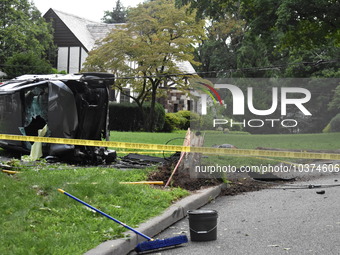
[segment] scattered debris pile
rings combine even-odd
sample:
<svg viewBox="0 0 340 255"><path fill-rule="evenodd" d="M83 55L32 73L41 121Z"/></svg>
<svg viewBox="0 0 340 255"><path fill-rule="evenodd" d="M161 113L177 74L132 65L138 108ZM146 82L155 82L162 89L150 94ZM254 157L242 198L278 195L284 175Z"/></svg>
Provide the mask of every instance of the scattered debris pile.
<svg viewBox="0 0 340 255"><path fill-rule="evenodd" d="M130 168L137 169L141 169L164 163L166 160L163 158L146 155L132 153L129 154L123 157L114 164L112 166L119 169L132 169Z"/></svg>

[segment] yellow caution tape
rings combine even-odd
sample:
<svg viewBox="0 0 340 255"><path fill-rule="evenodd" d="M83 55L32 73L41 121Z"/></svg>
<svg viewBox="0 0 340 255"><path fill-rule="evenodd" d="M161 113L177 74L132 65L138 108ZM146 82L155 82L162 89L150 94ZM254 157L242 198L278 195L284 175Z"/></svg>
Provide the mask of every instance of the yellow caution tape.
<svg viewBox="0 0 340 255"><path fill-rule="evenodd" d="M308 159L338 160L340 160L340 154L322 153L301 152L281 151L258 150L244 149L217 148L205 147L196 147L173 145L148 144L142 143L117 142L113 141L106 141L90 140L78 139L58 138L48 137L28 136L10 135L0 134L0 140L10 140L34 142L77 145L84 146L91 146L108 147L128 149L134 149L158 151L172 151L187 152L207 154L227 155L232 156L248 156L257 157L255 156L268 157L293 158Z"/></svg>
<svg viewBox="0 0 340 255"><path fill-rule="evenodd" d="M142 181L138 182L119 182L119 184L142 184L157 185L162 185L165 183L162 181Z"/></svg>
<svg viewBox="0 0 340 255"><path fill-rule="evenodd" d="M10 135L0 134L0 140L11 140L33 142L51 143L60 144L66 144L84 146L90 146L109 147L129 149L153 150L158 151L183 151L190 152L190 146L167 145L151 144L138 143L120 142L108 141L90 140L78 139L58 138L48 137L28 136Z"/></svg>
<svg viewBox="0 0 340 255"><path fill-rule="evenodd" d="M165 152L160 151L117 151L117 153L124 154L161 154ZM176 152L177 151L172 151L172 153ZM171 151L168 152L171 153Z"/></svg>

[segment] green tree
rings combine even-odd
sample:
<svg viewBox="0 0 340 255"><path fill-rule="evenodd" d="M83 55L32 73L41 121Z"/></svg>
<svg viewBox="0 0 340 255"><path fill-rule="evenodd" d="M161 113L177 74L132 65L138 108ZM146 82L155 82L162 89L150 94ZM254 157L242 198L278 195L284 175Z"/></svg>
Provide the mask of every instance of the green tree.
<svg viewBox="0 0 340 255"><path fill-rule="evenodd" d="M340 2L337 0L312 0L308 1L300 0L281 0L281 3L276 11L277 19L273 27L274 27L280 30L284 33L283 40L283 46L299 48L303 47L309 49L322 45L329 45L330 41L336 46L340 47L340 32L339 28L340 24L339 16Z"/></svg>
<svg viewBox="0 0 340 255"><path fill-rule="evenodd" d="M213 77L268 77L273 75L278 76L281 70L271 69L269 67L282 61L284 54L275 54L277 43L277 36L278 32L271 32L269 36L264 36L265 30L258 34L253 33L254 27L251 20L246 18L251 9L245 11L245 3L241 1L224 1L224 6L219 6L219 1L214 2L209 8L203 8L203 2L199 1L190 4L199 9L198 13L202 16L207 16L211 19L206 29L209 37L198 48L197 58L203 63L199 70ZM272 15L266 11L267 17ZM265 25L268 27L269 22Z"/></svg>
<svg viewBox="0 0 340 255"><path fill-rule="evenodd" d="M219 73L219 77L289 77L308 78L312 77L325 78L332 78L339 77L340 42L339 17L337 13L340 8L340 2L336 0L312 0L308 1L298 0L204 0L200 1L192 0L177 0L178 7L182 4L190 4L192 10L196 10L198 17L204 17L211 20L212 27L207 30L209 34L208 39L200 46L197 58L203 63L201 67L204 72ZM326 84L311 85L313 98L309 107L313 110L313 116L300 131L307 132L318 132L322 129L321 125L328 122L334 115L334 110L327 110L328 101L340 95L333 95L334 84ZM218 29L213 26L228 21L230 25L232 20L238 20L238 24L242 24L239 34L232 34L227 30ZM270 99L266 93L254 95L254 101L265 107ZM229 35L227 42L223 41Z"/></svg>
<svg viewBox="0 0 340 255"><path fill-rule="evenodd" d="M190 14L185 7L179 9L175 8L174 2L167 0L156 0L147 2L131 9L128 14L128 22L119 29L114 30L104 39L100 43L94 50L90 52L85 65L85 70L90 71L109 71L115 73L117 78L114 87L124 94L125 88L129 86L134 93L128 94L140 108L143 115L143 119L145 124L145 130L150 131L154 130L154 110L157 97L166 92L165 89L159 90L160 86L166 88L174 84L179 88L186 86L182 75L177 75L184 72L179 68L179 63L186 61L194 62L193 57L194 45L198 43L204 35L203 25L204 21L196 21L194 13ZM143 112L142 106L146 101L150 101L150 113ZM123 79L118 77L130 77L130 79Z"/></svg>
<svg viewBox="0 0 340 255"><path fill-rule="evenodd" d="M214 77L224 77L226 72L230 70L235 70L237 67L237 50L244 35L245 21L238 19L236 15L228 14L218 21L211 20L205 24L206 38L196 49L196 58L202 64L196 68L198 71L204 73L205 77L213 78Z"/></svg>
<svg viewBox="0 0 340 255"><path fill-rule="evenodd" d="M106 11L104 12L104 16L101 20L105 23L125 23L126 21L127 12L126 8L122 5L120 0L117 0L115 8L114 7L112 11Z"/></svg>
<svg viewBox="0 0 340 255"><path fill-rule="evenodd" d="M9 78L14 78L21 75L26 74L48 74L53 72L51 64L47 61L43 59L38 56L33 52L29 52L25 53L17 53L15 54L11 57L6 60L4 70L8 77Z"/></svg>
<svg viewBox="0 0 340 255"><path fill-rule="evenodd" d="M333 78L340 77L339 62L340 57L340 53L339 48L335 47L331 45L324 45L309 50L305 49L299 49L290 51L287 56L287 60L288 64L284 71L283 75L286 77L316 77Z"/></svg>
<svg viewBox="0 0 340 255"><path fill-rule="evenodd" d="M31 2L27 0L4 0L0 2L0 63L5 63L7 59L12 57L16 54L20 53L33 52L37 56L41 58L48 58L48 52L53 51L53 36L51 31L51 27L41 16L41 14Z"/></svg>
<svg viewBox="0 0 340 255"><path fill-rule="evenodd" d="M185 4L190 4L191 8L197 10L198 17L209 17L215 20L219 20L224 17L225 13L233 13L240 18L245 20L249 29L254 33L263 37L270 37L273 33L282 32L280 42L280 47L309 48L313 48L317 45L327 45L331 42L338 47L340 43L339 18L338 11L340 8L340 2L337 0L312 0L308 1L302 0L203 0L199 1L193 0L176 0L178 6Z"/></svg>

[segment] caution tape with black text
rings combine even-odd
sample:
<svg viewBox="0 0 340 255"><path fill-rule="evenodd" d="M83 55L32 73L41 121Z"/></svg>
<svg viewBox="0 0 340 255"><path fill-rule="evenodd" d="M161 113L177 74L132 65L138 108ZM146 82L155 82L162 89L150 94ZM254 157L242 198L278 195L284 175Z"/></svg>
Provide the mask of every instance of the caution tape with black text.
<svg viewBox="0 0 340 255"><path fill-rule="evenodd" d="M27 136L0 134L0 140L9 140L33 142L76 145L83 146L92 146L105 147L129 149L135 149L157 151L173 151L197 153L236 156L252 156L288 158L311 159L336 160L340 160L340 154L324 153L315 153L300 151L302 152L282 151L256 150L248 149L213 148L209 147L197 147L187 146L171 145L151 144L139 143L121 142L109 141L89 140L79 139L57 138L49 137Z"/></svg>

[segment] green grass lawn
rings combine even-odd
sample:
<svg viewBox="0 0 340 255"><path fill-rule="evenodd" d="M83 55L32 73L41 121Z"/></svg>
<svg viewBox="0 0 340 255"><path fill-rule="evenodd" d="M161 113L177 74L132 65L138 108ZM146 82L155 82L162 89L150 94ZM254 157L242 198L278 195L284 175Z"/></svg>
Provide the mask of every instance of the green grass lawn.
<svg viewBox="0 0 340 255"><path fill-rule="evenodd" d="M310 150L335 150L340 149L339 140L340 142L340 133L310 134L296 134L260 135L238 134L227 134L220 132L207 132L205 135L205 146L209 147L215 144L231 144L240 149L255 149L258 147L287 149ZM307 162L306 160L283 158L271 158L249 157L237 157L218 155L207 155L207 158L204 159L203 163L207 165L227 165L239 167L241 166L277 164L281 162Z"/></svg>
<svg viewBox="0 0 340 255"><path fill-rule="evenodd" d="M208 132L205 136L205 146L210 146L214 144L220 144L227 143L232 144L241 149L254 149L258 147L266 147L275 148L290 149L313 150L333 150L340 149L340 133L332 133L310 134L297 134L259 135L225 134L221 132Z"/></svg>
<svg viewBox="0 0 340 255"><path fill-rule="evenodd" d="M170 133L158 133L136 132L124 132L110 131L110 141L123 142L140 143L155 144L159 144L163 145L167 144L172 145L183 145L185 135L187 131L178 131ZM155 156L159 156L163 157L163 152L148 151L144 151L132 149L112 148L117 151L118 156L123 156L129 153L127 152L136 153L145 153L149 155ZM164 156L169 156L173 153L169 152L164 152Z"/></svg>
<svg viewBox="0 0 340 255"><path fill-rule="evenodd" d="M333 150L340 149L339 140L340 142L340 133L329 133L307 134L280 134L260 135L256 135L232 133L226 133L215 131L209 131L205 133L205 142L204 146L210 147L214 144L222 144L227 143L232 144L241 149L254 149L258 147L264 147L288 149L315 150ZM174 145L182 145L183 143L186 131L179 131L171 133L157 133L135 132L123 132L111 131L110 136L110 140L115 141L133 142L153 144L164 144L170 141L169 144ZM116 149L119 151L124 149Z"/></svg>
<svg viewBox="0 0 340 255"><path fill-rule="evenodd" d="M144 185L129 185L119 184L120 181L138 181L145 180L148 170L132 170L126 171L109 168L78 168L67 165L44 167L42 163L39 167L26 167L14 176L0 173L0 185L1 189L0 198L0 224L1 228L0 237L0 254L81 254L107 240L119 238L126 229L105 217L91 211L81 204L58 192L56 188L60 188L123 222L135 227L142 222L154 216L158 215L176 200L188 194L185 190L176 188L165 190Z"/></svg>
<svg viewBox="0 0 340 255"><path fill-rule="evenodd" d="M125 132L111 131L110 134L110 140L120 142L132 142L154 144L164 144L170 141L169 145L170 144L173 145L182 145L183 143L183 138L185 137L186 131L178 131L170 133L158 133L136 132ZM176 138L180 138L175 140L171 141L170 140Z"/></svg>
<svg viewBox="0 0 340 255"><path fill-rule="evenodd" d="M255 149L259 147L286 149L311 150L333 150L340 149L339 140L340 142L340 133L310 134L281 134L259 135L223 133L224 132L212 132L210 131L205 134L205 146L209 147L215 144L231 144L240 149ZM307 162L306 160L283 158L271 158L249 157L242 156L238 157L218 155L207 155L207 158L204 159L203 164L210 165L227 165L239 167L242 166L277 164L281 162Z"/></svg>

